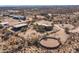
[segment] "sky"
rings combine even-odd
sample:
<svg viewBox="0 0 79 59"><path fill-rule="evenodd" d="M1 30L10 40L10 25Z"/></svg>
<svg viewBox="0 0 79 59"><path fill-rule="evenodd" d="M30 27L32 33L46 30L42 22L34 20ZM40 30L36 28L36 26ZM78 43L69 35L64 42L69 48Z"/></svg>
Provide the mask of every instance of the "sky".
<svg viewBox="0 0 79 59"><path fill-rule="evenodd" d="M1 0L0 2L0 6L7 5L79 5L79 0Z"/></svg>

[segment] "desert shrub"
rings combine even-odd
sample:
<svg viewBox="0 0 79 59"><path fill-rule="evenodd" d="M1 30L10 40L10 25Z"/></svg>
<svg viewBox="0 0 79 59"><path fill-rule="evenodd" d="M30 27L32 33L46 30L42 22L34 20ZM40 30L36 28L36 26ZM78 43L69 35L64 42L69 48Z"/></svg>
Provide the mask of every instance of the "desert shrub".
<svg viewBox="0 0 79 59"><path fill-rule="evenodd" d="M4 28L3 27L0 23L0 29Z"/></svg>

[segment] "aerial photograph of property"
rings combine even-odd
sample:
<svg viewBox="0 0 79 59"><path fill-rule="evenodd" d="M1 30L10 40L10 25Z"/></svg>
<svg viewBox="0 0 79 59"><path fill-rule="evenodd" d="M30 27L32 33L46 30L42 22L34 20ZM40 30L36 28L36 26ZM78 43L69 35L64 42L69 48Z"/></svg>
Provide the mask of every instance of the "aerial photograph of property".
<svg viewBox="0 0 79 59"><path fill-rule="evenodd" d="M0 53L79 53L79 5L58 5L58 6L56 5L52 6L54 5L48 6L49 5L44 6L40 5L42 6L37 5L33 6L33 5L28 6L24 5L25 6L1 6L0 9Z"/></svg>

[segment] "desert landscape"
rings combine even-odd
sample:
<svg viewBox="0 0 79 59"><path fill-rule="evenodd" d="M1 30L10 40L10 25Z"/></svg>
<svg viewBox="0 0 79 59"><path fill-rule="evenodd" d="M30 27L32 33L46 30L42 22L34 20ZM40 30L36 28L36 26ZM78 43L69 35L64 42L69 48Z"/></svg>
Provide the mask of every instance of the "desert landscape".
<svg viewBox="0 0 79 59"><path fill-rule="evenodd" d="M61 6L61 5L59 6L4 6L0 7L0 53L79 53L79 7L78 5L74 5L73 7L73 5L67 6L69 5L63 6L65 5Z"/></svg>

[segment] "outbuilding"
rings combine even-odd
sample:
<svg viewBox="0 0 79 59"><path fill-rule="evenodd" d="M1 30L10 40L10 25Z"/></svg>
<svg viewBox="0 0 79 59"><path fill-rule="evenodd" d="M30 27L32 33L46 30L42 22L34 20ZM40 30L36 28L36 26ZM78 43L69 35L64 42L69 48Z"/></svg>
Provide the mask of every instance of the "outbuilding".
<svg viewBox="0 0 79 59"><path fill-rule="evenodd" d="M10 15L10 17L12 17L14 19L21 20L25 20L27 18L25 16L17 15Z"/></svg>
<svg viewBox="0 0 79 59"><path fill-rule="evenodd" d="M25 20L27 18L24 16L13 16L13 19L18 19Z"/></svg>

